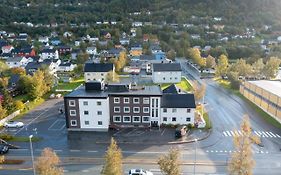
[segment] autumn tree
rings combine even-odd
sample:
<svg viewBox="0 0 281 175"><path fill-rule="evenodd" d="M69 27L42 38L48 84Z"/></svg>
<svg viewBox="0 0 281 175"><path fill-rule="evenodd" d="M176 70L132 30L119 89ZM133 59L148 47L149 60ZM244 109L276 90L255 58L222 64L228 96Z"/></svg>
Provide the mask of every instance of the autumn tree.
<svg viewBox="0 0 281 175"><path fill-rule="evenodd" d="M78 54L77 57L77 64L84 64L89 58L89 54L86 53L86 52L82 52Z"/></svg>
<svg viewBox="0 0 281 175"><path fill-rule="evenodd" d="M2 89L3 88L7 88L8 84L8 78L6 77L0 77L0 88Z"/></svg>
<svg viewBox="0 0 281 175"><path fill-rule="evenodd" d="M167 53L167 58L171 60L175 60L176 54L177 53L173 50L169 50Z"/></svg>
<svg viewBox="0 0 281 175"><path fill-rule="evenodd" d="M7 110L5 108L4 109L0 103L0 119L1 119L5 118L7 114Z"/></svg>
<svg viewBox="0 0 281 175"><path fill-rule="evenodd" d="M105 81L108 82L119 82L119 76L115 71L113 72L114 71L109 71L106 76L106 77Z"/></svg>
<svg viewBox="0 0 281 175"><path fill-rule="evenodd" d="M161 171L164 175L180 175L180 165L179 161L180 153L178 149L170 149L167 155L164 155L159 158L157 163L158 163L159 166Z"/></svg>
<svg viewBox="0 0 281 175"><path fill-rule="evenodd" d="M198 83L194 83L193 87L194 91L194 95L196 100L197 101L201 100L205 95L206 89L206 85L204 84L199 85Z"/></svg>
<svg viewBox="0 0 281 175"><path fill-rule="evenodd" d="M262 76L262 72L264 68L265 65L264 64L263 59L259 58L261 59L259 59L252 64L252 75L257 78L260 78Z"/></svg>
<svg viewBox="0 0 281 175"><path fill-rule="evenodd" d="M0 169L2 169L1 163L2 164L3 164L5 160L5 156L0 156ZM1 115L1 114L0 113L0 115Z"/></svg>
<svg viewBox="0 0 281 175"><path fill-rule="evenodd" d="M20 67L13 67L15 68L11 68L10 70L12 74L25 75L26 73L25 69L24 69Z"/></svg>
<svg viewBox="0 0 281 175"><path fill-rule="evenodd" d="M28 96L29 95L31 99L37 99L42 97L48 90L48 88L44 79L44 74L41 70L37 70L39 71L36 71L32 77L32 82L31 80L30 88L28 92Z"/></svg>
<svg viewBox="0 0 281 175"><path fill-rule="evenodd" d="M230 174L235 175L252 175L253 173L252 171L255 164L255 162L253 158L252 145L254 143L260 143L260 138L255 135L252 134L251 126L250 124L249 117L245 115L241 124L240 127L241 134L238 137L237 134L234 138L234 144L236 151L232 153L231 159L228 165L228 169Z"/></svg>
<svg viewBox="0 0 281 175"><path fill-rule="evenodd" d="M228 59L226 55L221 55L218 60L218 63L216 67L216 75L219 76L223 76L227 74L228 66Z"/></svg>
<svg viewBox="0 0 281 175"><path fill-rule="evenodd" d="M206 65L206 61L205 59L201 57L201 53L199 49L197 48L191 48L188 50L189 56L193 61L193 62L197 64L201 67L205 67Z"/></svg>
<svg viewBox="0 0 281 175"><path fill-rule="evenodd" d="M246 63L246 60L242 59L237 60L234 64L233 64L230 66L229 71L236 72L237 72L239 76L241 76L245 77L251 75L252 71L252 67L251 65Z"/></svg>
<svg viewBox="0 0 281 175"><path fill-rule="evenodd" d="M216 64L215 58L210 55L208 55L208 57L206 59L206 68L213 68L217 65Z"/></svg>
<svg viewBox="0 0 281 175"><path fill-rule="evenodd" d="M281 60L275 57L271 57L266 63L263 69L263 71L262 71L264 76L269 79L271 78L275 78L277 72L280 64L281 62Z"/></svg>
<svg viewBox="0 0 281 175"><path fill-rule="evenodd" d="M122 160L122 153L120 148L118 148L116 141L112 138L111 137L111 142L109 146L105 155L105 163L101 172L102 175L123 175Z"/></svg>
<svg viewBox="0 0 281 175"><path fill-rule="evenodd" d="M118 60L115 60L111 61L115 64L115 68L117 72L120 72L126 65L128 61L126 52L123 51L121 52L120 53Z"/></svg>
<svg viewBox="0 0 281 175"><path fill-rule="evenodd" d="M37 158L35 165L35 167L37 174L42 175L62 175L63 173L63 168L59 167L60 160L56 153L50 148L44 148L42 152L40 157Z"/></svg>
<svg viewBox="0 0 281 175"><path fill-rule="evenodd" d="M3 61L0 60L0 75L5 72L9 69L8 65Z"/></svg>
<svg viewBox="0 0 281 175"><path fill-rule="evenodd" d="M18 100L14 102L15 108L18 110L23 110L25 106L23 102L19 100Z"/></svg>

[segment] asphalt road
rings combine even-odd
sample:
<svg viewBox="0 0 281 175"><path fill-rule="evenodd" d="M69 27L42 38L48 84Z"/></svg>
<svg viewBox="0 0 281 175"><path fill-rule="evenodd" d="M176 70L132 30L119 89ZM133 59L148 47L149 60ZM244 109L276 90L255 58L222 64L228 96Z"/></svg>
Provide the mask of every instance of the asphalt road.
<svg viewBox="0 0 281 175"><path fill-rule="evenodd" d="M254 174L280 174L281 170L281 153L279 149L281 142L281 131L263 121L263 119L254 111L244 101L220 87L212 80L201 80L196 72L183 63L184 73L191 81L198 81L207 85L207 89L205 99L206 103L205 105L209 113L213 126L212 134L205 140L195 143L175 145L163 144L157 144L153 145L149 144L120 144L119 145L123 151L123 155L125 160L124 168L125 172L132 168L142 168L150 170L156 174L161 174L158 167L155 163L158 157L168 151L172 147L176 147L181 150L182 158L184 165L182 165L183 174L192 174L196 155L196 162L201 164L196 164L196 174L227 174L226 162L228 161L232 152L235 151L232 143L235 132L238 128L244 114L249 114L253 130L262 136L264 147L256 145L253 146L254 157L256 161L256 166L254 170ZM107 148L108 144L104 143L96 143L86 138L82 135L77 139L70 137L65 128L64 115L59 115L58 108L63 105L62 98L48 101L22 118L27 127L13 130L3 130L0 132L8 132L16 135L23 136L33 135L44 138L39 142L33 143L35 157L39 156L43 148L48 147L53 148L63 161L72 158L69 164L64 164L65 174L99 174L101 167L100 163ZM30 167L31 163L29 143L18 143L22 149L14 150L10 150L6 157L9 158L20 158L26 160L26 165ZM31 174L31 170L2 170L0 174L10 174L14 175L19 174ZM141 78L136 75L135 79ZM151 81L148 77L147 82Z"/></svg>

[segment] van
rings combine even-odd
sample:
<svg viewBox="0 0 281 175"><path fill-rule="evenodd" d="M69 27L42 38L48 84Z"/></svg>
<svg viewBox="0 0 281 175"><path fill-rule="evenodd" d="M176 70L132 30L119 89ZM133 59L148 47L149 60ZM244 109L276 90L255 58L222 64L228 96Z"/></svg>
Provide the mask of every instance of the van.
<svg viewBox="0 0 281 175"><path fill-rule="evenodd" d="M182 126L178 126L175 131L175 137L178 138L182 137L182 136L186 135L187 131L187 127L184 125L180 125Z"/></svg>

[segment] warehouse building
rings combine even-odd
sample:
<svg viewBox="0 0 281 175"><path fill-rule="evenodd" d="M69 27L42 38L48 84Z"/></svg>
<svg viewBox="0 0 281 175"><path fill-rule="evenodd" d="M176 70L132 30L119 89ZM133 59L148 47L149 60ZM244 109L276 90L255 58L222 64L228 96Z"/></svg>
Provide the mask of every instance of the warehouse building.
<svg viewBox="0 0 281 175"><path fill-rule="evenodd" d="M281 81L280 81L259 80L261 81L245 81L240 87L240 92L248 99L254 103L266 112L273 117L280 123L281 123Z"/></svg>

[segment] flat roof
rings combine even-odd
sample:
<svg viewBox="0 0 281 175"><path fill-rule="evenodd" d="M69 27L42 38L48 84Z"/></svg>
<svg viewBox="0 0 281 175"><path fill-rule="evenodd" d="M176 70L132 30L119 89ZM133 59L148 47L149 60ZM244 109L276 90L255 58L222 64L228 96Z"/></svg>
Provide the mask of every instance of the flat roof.
<svg viewBox="0 0 281 175"><path fill-rule="evenodd" d="M281 97L281 81L276 81L264 80L261 80L257 81L250 81L248 82L257 86L274 94L280 97Z"/></svg>

